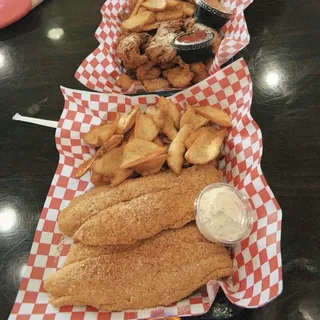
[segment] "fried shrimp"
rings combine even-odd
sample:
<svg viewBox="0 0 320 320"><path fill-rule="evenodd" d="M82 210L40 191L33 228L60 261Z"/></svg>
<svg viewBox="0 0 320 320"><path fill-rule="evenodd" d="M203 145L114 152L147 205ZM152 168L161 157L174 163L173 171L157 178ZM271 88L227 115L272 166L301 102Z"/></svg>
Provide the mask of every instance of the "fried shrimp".
<svg viewBox="0 0 320 320"><path fill-rule="evenodd" d="M142 53L147 43L150 41L151 37L148 33L133 33L129 35L120 39L116 52L117 57L122 61L125 68L130 69L135 69L148 61L147 56Z"/></svg>
<svg viewBox="0 0 320 320"><path fill-rule="evenodd" d="M156 78L158 79L145 80L144 79L143 84L146 90L150 92L159 90L168 88L170 87L170 83L166 79L162 78Z"/></svg>
<svg viewBox="0 0 320 320"><path fill-rule="evenodd" d="M204 63L200 62L190 63L190 69L194 74L194 76L192 80L193 83L197 83L205 79L209 76L209 74Z"/></svg>
<svg viewBox="0 0 320 320"><path fill-rule="evenodd" d="M168 70L167 77L168 81L170 82L172 86L178 88L182 88L187 87L190 83L194 76L194 73L190 71L190 69L189 65L182 61L182 60L179 56L176 60L179 65L175 67Z"/></svg>
<svg viewBox="0 0 320 320"><path fill-rule="evenodd" d="M161 69L159 67L155 67L155 63L151 61L148 61L148 62L140 66L137 70L137 79L140 81L158 79L161 73Z"/></svg>
<svg viewBox="0 0 320 320"><path fill-rule="evenodd" d="M134 84L134 80L130 78L127 74L120 74L118 78L115 82L115 86L116 85L120 87L125 90L129 90L130 87Z"/></svg>

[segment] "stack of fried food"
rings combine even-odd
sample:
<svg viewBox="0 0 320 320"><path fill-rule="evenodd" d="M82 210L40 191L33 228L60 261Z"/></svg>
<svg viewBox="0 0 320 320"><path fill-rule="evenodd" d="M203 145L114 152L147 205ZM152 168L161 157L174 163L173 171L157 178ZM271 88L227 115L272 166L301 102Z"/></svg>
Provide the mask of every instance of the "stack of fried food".
<svg viewBox="0 0 320 320"><path fill-rule="evenodd" d="M113 179L125 176L124 172L137 170L146 176L129 179L114 187L105 185L93 189L73 199L68 206L60 212L58 219L59 230L65 235L73 237L74 243L62 268L45 279L44 286L50 297L50 302L57 307L67 305L90 305L106 311L117 311L129 309L137 309L169 305L186 297L210 281L224 278L232 275L232 262L227 250L219 245L208 241L200 234L195 224L194 201L203 188L212 183L221 182L223 178L222 172L217 169L215 160L219 154L226 127L230 125L230 117L217 108L211 106L199 107L189 107L181 118L176 106L165 98L161 98L157 106L149 107L143 114L137 106L130 115L118 117L112 123L93 128L84 138L93 145L101 146L98 152L109 151L91 163L95 170L113 167ZM187 168L182 168L186 145L188 149L185 157L188 161L199 163ZM173 171L169 170L158 172L166 158ZM218 123L221 127L208 126L209 122ZM112 163L113 155L118 162ZM165 136L159 136L160 132L165 132Z"/></svg>
<svg viewBox="0 0 320 320"><path fill-rule="evenodd" d="M50 301L54 306L73 305L91 305L107 311L144 308L168 305L189 295L194 291L211 280L220 279L232 274L232 262L226 249L208 241L201 235L193 222L195 218L194 209L194 200L199 192L208 184L222 181L222 174L211 164L197 165L183 170L179 176L170 171L130 180L114 188L103 186L92 190L74 199L67 208L60 213L58 220L60 230L66 235L71 235L75 242L68 255L65 265L58 271L45 280L44 286L50 297Z"/></svg>
<svg viewBox="0 0 320 320"><path fill-rule="evenodd" d="M210 106L193 107L188 105L182 117L176 105L168 99L161 97L156 105L147 107L143 113L139 104L135 107L131 113L123 115L117 114L113 122L92 127L89 132L85 134L83 138L86 143L98 149L92 157L79 166L75 176L80 177L88 171L92 171L91 182L96 186L108 184L114 187L130 177L134 178L140 175L145 176L155 174L168 168L179 175L182 168L197 164L206 164L223 156L222 147L223 141L228 133L227 128L231 126L231 120L229 115L218 107Z"/></svg>
<svg viewBox="0 0 320 320"><path fill-rule="evenodd" d="M213 55L217 52L221 39L217 31L201 24L197 23L192 17L196 6L194 1L168 0L138 0L132 3L129 16L122 24L123 35L120 37L117 49L116 54L126 69L126 73L120 75L115 84L127 91L133 84L137 80L142 83L147 91L155 91L172 87L175 88L184 88L188 86L192 83L197 83L203 80L209 76L208 71L212 63L212 59L206 61L187 64L181 60L172 44L173 39L182 32L191 32L199 30L205 30L214 33L214 41L212 47Z"/></svg>

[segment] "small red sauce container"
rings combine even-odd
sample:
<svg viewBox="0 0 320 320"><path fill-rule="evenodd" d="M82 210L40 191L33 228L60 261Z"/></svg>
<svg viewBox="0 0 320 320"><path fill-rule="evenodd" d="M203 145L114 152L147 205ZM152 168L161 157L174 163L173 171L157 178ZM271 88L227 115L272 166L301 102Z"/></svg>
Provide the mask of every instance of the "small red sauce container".
<svg viewBox="0 0 320 320"><path fill-rule="evenodd" d="M195 13L195 17L197 21L211 28L219 30L232 16L232 12L226 8L217 0L198 0L196 9Z"/></svg>
<svg viewBox="0 0 320 320"><path fill-rule="evenodd" d="M181 34L175 37L173 41L173 47L177 50L177 54L181 57L184 62L189 63L208 60L212 57L212 46L214 39L214 34L210 32L201 30L198 30L193 32Z"/></svg>

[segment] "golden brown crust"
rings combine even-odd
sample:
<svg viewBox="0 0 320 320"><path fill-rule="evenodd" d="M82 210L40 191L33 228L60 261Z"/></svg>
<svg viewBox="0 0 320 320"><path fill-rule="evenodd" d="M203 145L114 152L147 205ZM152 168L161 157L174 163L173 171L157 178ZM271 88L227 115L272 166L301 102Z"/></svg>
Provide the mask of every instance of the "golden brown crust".
<svg viewBox="0 0 320 320"><path fill-rule="evenodd" d="M84 244L80 242L76 243L74 243L71 247L66 260L64 264L64 266L68 265L72 263L82 261L88 258L98 257L99 256L106 254L112 254L131 250L135 248L142 243L140 241L139 243L132 245L121 245L99 246L89 246Z"/></svg>
<svg viewBox="0 0 320 320"><path fill-rule="evenodd" d="M193 83L197 83L209 77L209 74L204 63L202 62L196 62L190 64L190 69L194 74L194 76L192 80Z"/></svg>
<svg viewBox="0 0 320 320"><path fill-rule="evenodd" d="M168 305L185 297L209 281L228 276L232 274L232 262L226 249L203 238L193 223L180 229L165 231L152 238L145 241L139 246L132 250L111 254L106 254L96 257L91 257L79 262L75 262L66 266L46 279L44 285L50 296L50 302L56 307L66 305L92 305L108 311L153 307L161 305Z"/></svg>
<svg viewBox="0 0 320 320"><path fill-rule="evenodd" d="M143 81L143 85L146 90L146 91L151 92L159 90L166 89L170 87L170 83L165 79L160 77L160 78L149 80L145 80Z"/></svg>
<svg viewBox="0 0 320 320"><path fill-rule="evenodd" d="M155 35L146 49L146 54L150 60L156 63L161 64L165 64L169 63L175 59L176 55L176 51L171 43L175 37L182 29L183 25L183 21L181 20L166 21L161 23Z"/></svg>
<svg viewBox="0 0 320 320"><path fill-rule="evenodd" d="M130 35L126 36L120 38L118 46L116 50L116 54L119 59L123 62L125 68L130 69L135 69L147 62L148 60L147 56L141 52L143 48L150 40L151 36L147 33L131 33Z"/></svg>
<svg viewBox="0 0 320 320"><path fill-rule="evenodd" d="M140 66L137 70L137 79L140 81L158 79L161 74L161 69L158 67L156 67L154 62L150 61L148 61L148 62Z"/></svg>
<svg viewBox="0 0 320 320"><path fill-rule="evenodd" d="M112 188L108 186L104 186L93 189L75 198L70 202L69 206L62 210L59 215L58 220L59 229L66 235L73 235L76 230L81 226L81 224L88 220L102 210L114 205L122 201L128 201L136 197L149 193L151 191L156 192L165 188L165 181L173 182L176 177L173 172L167 171L158 175L158 179L156 180L152 177L144 177L125 181L120 185L115 188Z"/></svg>
<svg viewBox="0 0 320 320"><path fill-rule="evenodd" d="M194 76L194 73L189 70L189 67L185 68L185 67L178 66L168 70L167 76L168 80L173 87L176 88L183 88L187 87L190 83Z"/></svg>
<svg viewBox="0 0 320 320"><path fill-rule="evenodd" d="M126 181L114 188L106 186L99 187L89 191L84 194L77 197L72 200L68 207L61 211L58 218L59 229L66 235L73 235L80 226L103 210L122 202L128 201L146 195L156 193L162 190L167 190L177 188L189 181L188 176L192 177L197 175L197 167L193 167L182 171L181 175L177 176L171 171L162 172L154 176L143 177ZM215 179L219 182L222 178L221 172L215 170L215 168L211 169L211 166L204 166L198 169L201 171L206 170L213 172L213 178L212 183Z"/></svg>
<svg viewBox="0 0 320 320"><path fill-rule="evenodd" d="M121 202L106 209L101 211L89 220L81 225L74 235L74 240L82 242L89 245L101 245L132 244L139 240L148 238L166 229L173 228L178 228L186 224L194 219L194 201L202 189L211 183L222 181L222 174L213 165L203 165L182 170L181 175L164 182L161 173L150 177L156 185L163 184L162 188L150 189L144 194L127 201Z"/></svg>

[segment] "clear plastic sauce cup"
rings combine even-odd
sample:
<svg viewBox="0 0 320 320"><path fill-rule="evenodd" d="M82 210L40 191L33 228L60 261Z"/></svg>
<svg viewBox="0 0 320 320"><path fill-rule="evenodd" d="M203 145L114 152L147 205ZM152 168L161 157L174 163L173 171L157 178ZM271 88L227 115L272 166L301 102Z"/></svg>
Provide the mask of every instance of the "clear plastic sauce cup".
<svg viewBox="0 0 320 320"><path fill-rule="evenodd" d="M247 197L231 185L223 183L215 183L204 188L195 201L196 223L199 230L208 240L214 242L227 246L233 246L249 236L251 232L253 224L257 219L256 214L253 210Z"/></svg>

